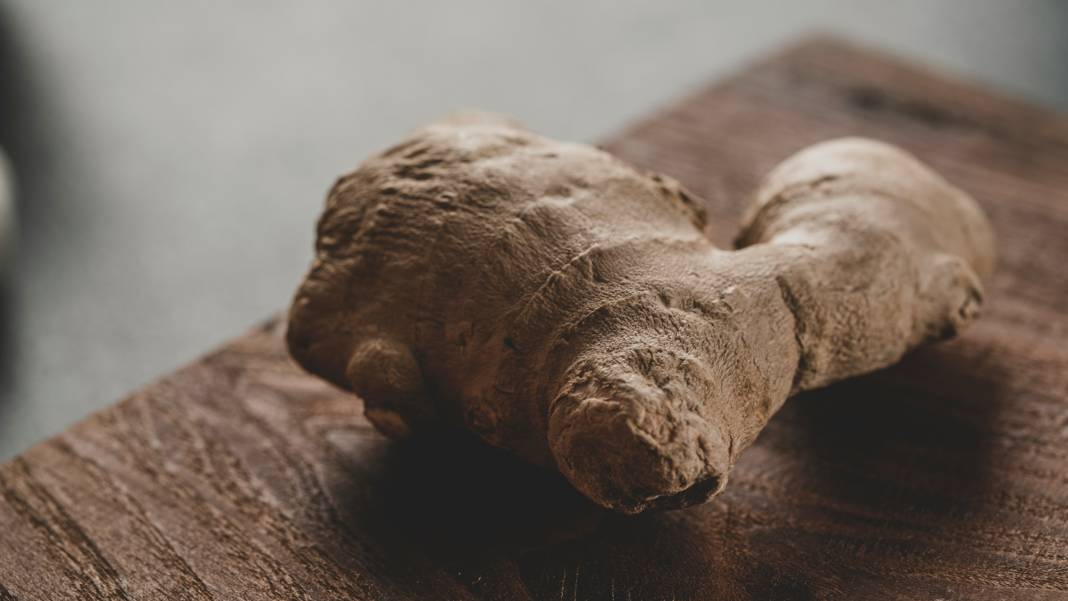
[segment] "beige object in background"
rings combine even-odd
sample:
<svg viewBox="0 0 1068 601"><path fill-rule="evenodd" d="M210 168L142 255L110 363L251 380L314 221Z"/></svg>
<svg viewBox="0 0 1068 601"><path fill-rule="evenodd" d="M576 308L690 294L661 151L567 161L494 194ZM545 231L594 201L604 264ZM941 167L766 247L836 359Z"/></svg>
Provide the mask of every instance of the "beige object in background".
<svg viewBox="0 0 1068 601"><path fill-rule="evenodd" d="M482 117L434 124L360 166L335 184L319 223L316 259L290 311L288 338L291 353L305 368L363 397L368 418L384 433L398 437L441 424L464 425L488 442L535 463L556 467L585 495L604 506L632 514L653 507L680 507L704 501L723 488L735 460L790 395L889 365L922 342L951 336L976 316L982 299L981 282L994 267L992 230L973 200L898 148L870 140L846 139L818 144L788 159L764 180L745 219L736 251L717 250L705 235L704 207L669 177L640 171L591 146L548 140L501 119Z"/></svg>
<svg viewBox="0 0 1068 601"><path fill-rule="evenodd" d="M13 255L14 251L15 219L13 172L2 151L0 151L0 287L4 286L12 268Z"/></svg>

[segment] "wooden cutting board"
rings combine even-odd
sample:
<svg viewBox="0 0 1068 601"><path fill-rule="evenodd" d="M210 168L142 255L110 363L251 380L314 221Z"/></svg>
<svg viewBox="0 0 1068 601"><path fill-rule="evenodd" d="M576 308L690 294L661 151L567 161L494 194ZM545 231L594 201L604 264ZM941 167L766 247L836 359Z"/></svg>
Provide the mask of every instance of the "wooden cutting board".
<svg viewBox="0 0 1068 601"><path fill-rule="evenodd" d="M894 368L791 400L739 462L725 493L703 507L635 518L608 515L587 504L561 480L470 442L430 440L404 445L387 442L364 421L360 402L300 372L283 352L280 321L273 321L0 466L0 599L614 599L1068 599L1068 120L836 41L818 40L800 45L676 103L626 129L604 146L631 162L675 176L707 202L717 241L728 246L746 195L772 165L803 146L832 136L875 136L907 148L975 196L991 215L1000 243L1000 265L981 319L958 340L918 351Z"/></svg>

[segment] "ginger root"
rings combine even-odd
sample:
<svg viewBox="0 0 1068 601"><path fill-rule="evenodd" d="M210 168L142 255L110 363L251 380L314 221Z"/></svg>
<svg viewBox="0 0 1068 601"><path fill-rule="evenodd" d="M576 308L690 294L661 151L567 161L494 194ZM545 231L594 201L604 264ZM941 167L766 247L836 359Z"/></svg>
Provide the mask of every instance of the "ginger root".
<svg viewBox="0 0 1068 601"><path fill-rule="evenodd" d="M972 199L903 151L881 142L854 138L819 143L789 158L771 173L755 195L733 252L716 248L707 237L703 206L669 177L640 171L593 147L545 139L502 119L483 116L434 124L367 161L334 185L319 221L315 260L292 305L287 338L290 352L304 368L364 398L368 420L393 438L444 425L464 425L490 444L511 450L526 461L557 468L582 493L603 506L627 513L699 504L721 490L736 459L790 395L890 365L922 342L950 337L978 315L983 279L994 270L993 235L985 216Z"/></svg>

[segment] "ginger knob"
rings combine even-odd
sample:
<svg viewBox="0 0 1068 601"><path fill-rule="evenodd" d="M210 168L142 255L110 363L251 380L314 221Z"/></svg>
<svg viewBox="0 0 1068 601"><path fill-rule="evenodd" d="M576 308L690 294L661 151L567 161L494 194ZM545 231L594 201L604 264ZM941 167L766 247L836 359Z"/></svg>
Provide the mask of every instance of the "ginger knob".
<svg viewBox="0 0 1068 601"><path fill-rule="evenodd" d="M287 340L292 355L304 368L364 398L368 418L385 434L399 438L432 428L460 426L530 462L556 468L583 494L605 507L628 513L698 504L723 489L735 460L790 395L893 364L916 345L953 335L975 318L982 301L982 281L994 270L993 232L974 200L900 149L872 140L844 139L817 144L787 159L767 177L753 199L734 250L718 249L706 236L703 206L668 177L640 171L593 147L545 139L500 118L470 118L428 126L336 181L319 222L315 260L291 307Z"/></svg>

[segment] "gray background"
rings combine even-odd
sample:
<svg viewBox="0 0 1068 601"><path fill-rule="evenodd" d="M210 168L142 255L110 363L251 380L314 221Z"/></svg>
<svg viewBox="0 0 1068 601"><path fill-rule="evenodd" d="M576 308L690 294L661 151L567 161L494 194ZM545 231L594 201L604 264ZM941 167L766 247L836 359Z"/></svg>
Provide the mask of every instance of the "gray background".
<svg viewBox="0 0 1068 601"><path fill-rule="evenodd" d="M336 174L423 122L460 107L480 107L512 114L538 130L558 137L594 140L640 114L807 32L834 32L1064 111L1068 103L1068 3L1049 0L746 2L423 2L145 2L138 0L0 0L0 142L14 161L19 181L20 241L15 273L0 318L0 460L193 358L285 305L311 255L312 226L325 190Z"/></svg>

